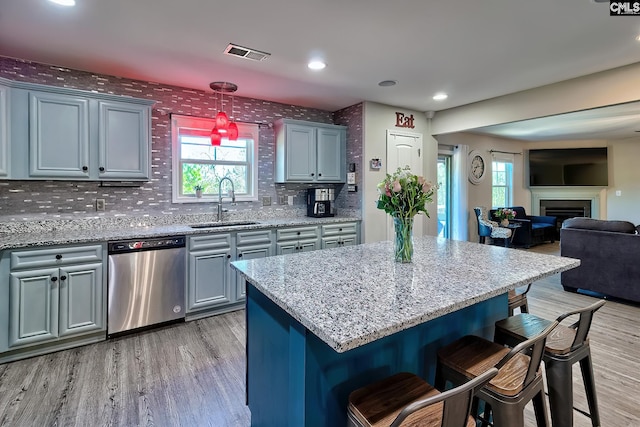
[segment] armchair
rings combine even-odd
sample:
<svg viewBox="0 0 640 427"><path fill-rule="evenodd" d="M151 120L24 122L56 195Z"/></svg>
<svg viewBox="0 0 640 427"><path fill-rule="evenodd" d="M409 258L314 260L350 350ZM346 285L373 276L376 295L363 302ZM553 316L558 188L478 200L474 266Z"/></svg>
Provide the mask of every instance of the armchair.
<svg viewBox="0 0 640 427"><path fill-rule="evenodd" d="M474 208L475 215L478 223L478 227L479 243L484 244L486 237L490 237L493 239L504 239L505 246L507 246L512 233L511 229L500 227L498 223L487 218L487 207L479 206Z"/></svg>
<svg viewBox="0 0 640 427"><path fill-rule="evenodd" d="M534 245L546 242L555 242L557 234L557 218L554 216L535 216L527 215L525 210L522 206L509 207L516 212L515 218L510 222L518 222L522 225L517 230L512 240L513 246L522 246L528 248ZM496 210L491 210L488 217L495 219L494 214Z"/></svg>

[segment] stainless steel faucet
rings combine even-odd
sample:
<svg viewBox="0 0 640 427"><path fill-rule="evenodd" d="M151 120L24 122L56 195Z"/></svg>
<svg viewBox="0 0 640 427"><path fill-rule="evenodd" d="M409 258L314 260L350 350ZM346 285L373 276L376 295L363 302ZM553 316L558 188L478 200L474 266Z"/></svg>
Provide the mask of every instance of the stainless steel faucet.
<svg viewBox="0 0 640 427"><path fill-rule="evenodd" d="M218 196L219 196L217 208L217 221L220 222L222 221L222 213L223 213L222 202L223 197L222 194L222 185L223 181L228 180L231 185L231 189L228 193L228 195L231 199L232 203L235 203L235 193L233 181L228 177L224 177L219 181Z"/></svg>

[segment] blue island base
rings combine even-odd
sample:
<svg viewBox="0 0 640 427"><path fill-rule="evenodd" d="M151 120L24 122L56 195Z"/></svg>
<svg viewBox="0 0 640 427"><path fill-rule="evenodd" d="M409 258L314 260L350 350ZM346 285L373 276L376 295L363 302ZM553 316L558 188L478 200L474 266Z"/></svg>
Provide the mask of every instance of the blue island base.
<svg viewBox="0 0 640 427"><path fill-rule="evenodd" d="M247 283L246 327L247 375L247 399L251 414L251 426L258 427L345 426L347 421L346 415L348 396L353 390L398 372L405 371L415 373L434 384L437 350L463 335L472 334L492 339L495 321L507 317L507 295L505 294L443 316L339 354L313 334L249 283Z"/></svg>

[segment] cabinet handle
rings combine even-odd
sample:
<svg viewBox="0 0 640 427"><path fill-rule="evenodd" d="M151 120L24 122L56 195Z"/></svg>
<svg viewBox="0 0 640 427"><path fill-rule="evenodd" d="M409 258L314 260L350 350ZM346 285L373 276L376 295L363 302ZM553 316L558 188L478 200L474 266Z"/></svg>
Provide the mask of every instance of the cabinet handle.
<svg viewBox="0 0 640 427"><path fill-rule="evenodd" d="M302 233L298 231L297 234L298 235L300 235Z"/></svg>
<svg viewBox="0 0 640 427"><path fill-rule="evenodd" d="M227 256L228 259L232 257L231 256L229 253Z"/></svg>
<svg viewBox="0 0 640 427"><path fill-rule="evenodd" d="M242 257L242 253L240 253L239 255L238 253L238 258L241 258Z"/></svg>
<svg viewBox="0 0 640 427"><path fill-rule="evenodd" d="M63 275L61 277L60 275L60 280L63 281L67 279L67 276Z"/></svg>
<svg viewBox="0 0 640 427"><path fill-rule="evenodd" d="M342 228L339 228L340 233L342 230Z"/></svg>
<svg viewBox="0 0 640 427"><path fill-rule="evenodd" d="M53 282L55 282L59 279L58 278L54 276L53 278L52 276L50 280Z"/></svg>
<svg viewBox="0 0 640 427"><path fill-rule="evenodd" d="M62 255L61 254L57 254L56 253L55 258L58 260L62 259Z"/></svg>
<svg viewBox="0 0 640 427"><path fill-rule="evenodd" d="M313 173L311 173L312 178L315 174Z"/></svg>
<svg viewBox="0 0 640 427"><path fill-rule="evenodd" d="M105 170L105 168L101 166L100 168L99 166L99 171L102 172L106 171Z"/></svg>
<svg viewBox="0 0 640 427"><path fill-rule="evenodd" d="M88 167L87 166L83 166L82 169L84 172L88 171Z"/></svg>
<svg viewBox="0 0 640 427"><path fill-rule="evenodd" d="M320 174L319 172L318 176L322 176L321 172Z"/></svg>

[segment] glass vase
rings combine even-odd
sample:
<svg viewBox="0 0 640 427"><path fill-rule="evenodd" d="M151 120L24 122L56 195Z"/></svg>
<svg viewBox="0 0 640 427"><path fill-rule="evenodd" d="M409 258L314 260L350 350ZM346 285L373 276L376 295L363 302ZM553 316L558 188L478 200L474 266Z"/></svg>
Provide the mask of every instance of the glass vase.
<svg viewBox="0 0 640 427"><path fill-rule="evenodd" d="M413 253L413 239L412 235L413 223L413 217L409 218L403 218L393 217L395 233L394 255L396 262L407 263L411 262Z"/></svg>

